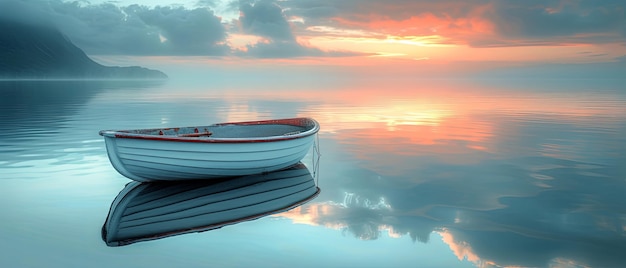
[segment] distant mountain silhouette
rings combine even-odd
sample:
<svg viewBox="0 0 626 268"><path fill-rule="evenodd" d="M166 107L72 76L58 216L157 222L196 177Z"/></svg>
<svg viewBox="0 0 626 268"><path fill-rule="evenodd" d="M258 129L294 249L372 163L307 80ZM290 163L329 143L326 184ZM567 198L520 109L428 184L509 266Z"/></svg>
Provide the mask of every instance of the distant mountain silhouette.
<svg viewBox="0 0 626 268"><path fill-rule="evenodd" d="M0 78L9 79L56 79L60 78L83 79L163 79L168 77L159 71L136 66L128 67L110 67L99 64L90 59L84 52L65 37L59 30L47 25L38 25L34 23L28 23L15 21L0 17Z"/></svg>

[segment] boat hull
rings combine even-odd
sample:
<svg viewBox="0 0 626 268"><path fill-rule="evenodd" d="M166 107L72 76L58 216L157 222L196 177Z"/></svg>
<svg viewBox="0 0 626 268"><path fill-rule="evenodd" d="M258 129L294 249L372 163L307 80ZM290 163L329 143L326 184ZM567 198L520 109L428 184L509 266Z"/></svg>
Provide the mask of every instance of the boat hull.
<svg viewBox="0 0 626 268"><path fill-rule="evenodd" d="M105 142L108 156L114 168L121 174L133 180L142 182L164 180L169 181L199 179L208 179L229 176L242 176L275 171L289 167L297 163L305 157L314 142L318 127L307 131L315 131L306 135L272 137L263 139L257 137L248 139L174 138L153 138L149 136L135 137L129 137L122 135L104 135Z"/></svg>

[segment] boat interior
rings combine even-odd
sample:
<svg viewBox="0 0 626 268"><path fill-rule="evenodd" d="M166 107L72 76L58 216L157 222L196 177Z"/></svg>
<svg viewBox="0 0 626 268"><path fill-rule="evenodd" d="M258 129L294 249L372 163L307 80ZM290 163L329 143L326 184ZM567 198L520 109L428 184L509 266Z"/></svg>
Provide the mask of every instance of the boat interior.
<svg viewBox="0 0 626 268"><path fill-rule="evenodd" d="M268 124L250 125L228 124L223 124L221 125L216 125L197 127L169 128L151 129L144 129L124 131L119 131L121 132L146 135L163 135L183 137L201 137L224 138L250 138L259 137L282 136L295 135L306 131L312 128L312 127L281 124Z"/></svg>

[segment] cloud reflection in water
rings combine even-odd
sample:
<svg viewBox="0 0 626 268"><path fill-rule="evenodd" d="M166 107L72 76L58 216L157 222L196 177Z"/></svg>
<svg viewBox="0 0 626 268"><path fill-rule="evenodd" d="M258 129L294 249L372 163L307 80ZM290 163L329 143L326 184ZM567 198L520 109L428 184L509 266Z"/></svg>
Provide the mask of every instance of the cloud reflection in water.
<svg viewBox="0 0 626 268"><path fill-rule="evenodd" d="M610 176L611 170L605 166L587 164L571 161L558 161L548 158L523 158L516 161L537 167L543 165L552 167L539 170L525 169L500 162L481 163L483 172L471 167L457 166L438 167L425 170L419 177L426 176L437 179L421 182L417 181L400 189L388 183L372 185L372 189L378 189L378 196L365 197L354 193L347 193L344 202L332 202L314 203L280 215L291 219L295 222L323 226L346 231L361 239L368 240L377 239L381 231L386 231L392 236L409 235L413 241L428 242L432 232L438 233L460 258L474 259L503 265L541 267L555 258L574 260L594 266L612 266L626 261L620 252L626 251L626 219L621 212L626 203L622 195L626 190L623 181Z"/></svg>
<svg viewBox="0 0 626 268"><path fill-rule="evenodd" d="M623 96L615 96L616 102L607 101L604 95L576 97L562 93L515 93L508 97L505 92L494 100L492 95L468 95L467 103L458 98L442 96L431 101L450 108L439 116L405 118L418 114L429 114L428 110L418 106L401 111L393 110L353 108L352 113L360 116L333 115L330 107L318 110L323 127L332 143L357 161L346 162L348 171L326 176L327 183L344 190L344 198L314 203L280 215L296 222L342 230L364 240L378 239L382 231L393 237L408 236L413 240L425 243L438 235L460 259L466 259L481 267L521 266L526 267L564 266L569 267L616 267L626 262L626 226L625 171L622 166L624 137L618 134L626 125L623 115ZM378 95L380 99L370 105L384 107L391 97ZM491 111L478 104L492 101Z"/></svg>

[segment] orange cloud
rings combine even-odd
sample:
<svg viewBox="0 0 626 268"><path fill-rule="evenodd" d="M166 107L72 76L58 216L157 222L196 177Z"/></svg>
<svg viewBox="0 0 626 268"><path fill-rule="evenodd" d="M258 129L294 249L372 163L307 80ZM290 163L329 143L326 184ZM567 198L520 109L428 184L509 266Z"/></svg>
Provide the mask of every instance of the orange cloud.
<svg viewBox="0 0 626 268"><path fill-rule="evenodd" d="M436 45L466 45L470 44L472 39L483 39L489 36L493 36L495 28L492 22L481 17L480 14L469 14L472 16L456 18L448 16L436 16L431 13L426 13L400 20L381 16L371 15L368 18L357 21L353 21L338 17L333 19L337 24L347 28L355 29L360 29L372 33L371 35L375 37L387 39L401 39L412 36L417 37L430 37L431 41L423 44Z"/></svg>
<svg viewBox="0 0 626 268"><path fill-rule="evenodd" d="M299 26L304 30L298 32L299 38L313 45L327 50L338 49L369 53L388 58L423 59L439 59L450 61L584 62L595 62L612 61L626 54L626 47L621 45L623 39L617 22L624 19L623 15L607 6L581 6L574 2L564 1L534 5L517 4L508 2L444 1L428 2L424 1L406 2L372 2L358 3L351 1L341 4L325 3L338 11L322 18L311 17ZM543 27L541 22L559 23L553 27ZM587 25L581 28L577 27L576 21ZM600 14L604 14L607 18L603 20ZM609 23L604 27L599 27L604 23Z"/></svg>

